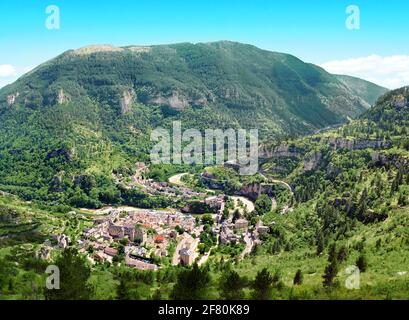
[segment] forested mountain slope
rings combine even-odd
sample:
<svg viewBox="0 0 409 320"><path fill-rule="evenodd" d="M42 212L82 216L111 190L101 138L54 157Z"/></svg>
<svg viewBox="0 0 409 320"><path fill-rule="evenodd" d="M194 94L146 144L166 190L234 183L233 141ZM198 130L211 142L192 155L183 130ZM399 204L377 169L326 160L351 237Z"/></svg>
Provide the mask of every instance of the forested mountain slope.
<svg viewBox="0 0 409 320"><path fill-rule="evenodd" d="M132 47L93 46L67 52L41 65L12 84L0 90L0 189L19 194L25 198L67 202L74 205L97 206L117 198L119 193L112 181L112 172L132 169L136 160L147 160L149 156L149 133L152 128L170 125L173 120L182 120L183 128L259 128L261 140L274 139L278 136L302 135L327 126L344 122L349 117L355 117L367 110L374 99L383 89L365 82L357 89L351 90L352 85L314 65L307 64L290 55L265 51L249 45L229 42L195 44L188 43L162 46ZM362 83L355 79L354 83Z"/></svg>

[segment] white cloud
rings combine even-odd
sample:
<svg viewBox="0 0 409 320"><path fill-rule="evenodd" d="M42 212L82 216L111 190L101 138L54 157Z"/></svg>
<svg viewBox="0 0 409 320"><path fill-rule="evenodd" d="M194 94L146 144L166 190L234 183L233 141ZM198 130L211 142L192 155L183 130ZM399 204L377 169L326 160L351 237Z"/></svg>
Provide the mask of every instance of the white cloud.
<svg viewBox="0 0 409 320"><path fill-rule="evenodd" d="M1 65L0 63L0 89L5 86L12 83L18 79L19 77L28 72L34 69L33 67L15 67L11 65L7 64L6 64Z"/></svg>
<svg viewBox="0 0 409 320"><path fill-rule="evenodd" d="M388 88L393 89L409 85L409 55L399 55L382 57L378 55L369 55L371 56L342 60L336 60L323 63L321 66L329 72L336 74L342 74L354 76L364 79Z"/></svg>
<svg viewBox="0 0 409 320"><path fill-rule="evenodd" d="M5 65L0 65L0 78L11 77L13 77L17 75L17 72L14 66L7 64L3 64Z"/></svg>

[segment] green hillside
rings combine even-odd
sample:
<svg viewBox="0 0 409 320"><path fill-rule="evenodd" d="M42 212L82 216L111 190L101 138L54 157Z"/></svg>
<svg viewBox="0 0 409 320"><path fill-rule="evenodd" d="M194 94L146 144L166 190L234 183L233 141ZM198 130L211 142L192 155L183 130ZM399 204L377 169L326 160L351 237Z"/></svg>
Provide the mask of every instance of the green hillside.
<svg viewBox="0 0 409 320"><path fill-rule="evenodd" d="M376 103L378 98L386 92L385 88L373 84L373 83L354 77L343 75L336 75L337 78L342 82L354 93L363 99L367 102L372 106Z"/></svg>
<svg viewBox="0 0 409 320"><path fill-rule="evenodd" d="M17 194L28 200L36 199L78 206L97 207L103 203L121 201L120 193L112 181L112 171L130 171L137 160L147 160L150 148L149 131L159 126L169 126L173 120L182 120L184 128L258 128L262 140L273 139L277 137L307 134L317 129L344 122L349 117L356 117L369 108L374 99L384 90L374 85L355 79L353 85L362 83L358 90L352 90L350 85L320 68L289 55L261 50L253 46L230 42L118 48L106 45L89 47L69 51L41 65L0 91L0 189ZM87 186L79 182L88 181Z"/></svg>
<svg viewBox="0 0 409 320"><path fill-rule="evenodd" d="M267 144L261 173L272 181L286 181L294 191L292 196L280 189L273 190L278 205L271 209L264 205L265 194L255 202L256 211L243 213L253 227L260 219L269 230L260 237L260 242L241 260L238 255L244 246L225 245L213 250L205 266L189 268L167 266L155 272L132 270L117 264L97 264L90 269L81 271L84 280L90 286L86 293L90 299L167 299L171 298L190 299L193 293L195 299L379 299L408 299L409 219L409 88L404 88L385 94L373 108L354 121L337 129L329 130L315 135ZM82 228L91 225L90 216L58 213L50 206L27 203L7 195L0 195L0 237L0 258L1 278L0 287L6 299L43 299L47 293L38 285L44 278L45 261L34 258L34 252L50 234L61 230L75 238ZM230 170L207 168L211 174L226 179L241 179ZM347 270L359 270L359 282L356 289L347 288L346 284L351 273ZM85 265L82 257L73 266ZM254 183L244 178L241 183ZM59 251L53 250L54 256L59 257ZM186 183L198 183L194 178ZM63 257L69 260L67 249Z"/></svg>

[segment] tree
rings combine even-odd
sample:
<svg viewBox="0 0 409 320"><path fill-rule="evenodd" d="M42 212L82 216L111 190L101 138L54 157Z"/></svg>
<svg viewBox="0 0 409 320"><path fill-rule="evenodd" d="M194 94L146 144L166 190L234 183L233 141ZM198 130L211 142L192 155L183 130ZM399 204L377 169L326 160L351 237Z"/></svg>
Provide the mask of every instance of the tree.
<svg viewBox="0 0 409 320"><path fill-rule="evenodd" d="M324 281L323 282L324 287L331 287L335 285L335 281L334 281L337 275L338 271L338 261L336 245L334 242L330 247L329 250L328 255L328 259L329 263L325 269L323 277Z"/></svg>
<svg viewBox="0 0 409 320"><path fill-rule="evenodd" d="M270 248L270 253L272 254L276 254L280 253L281 249L280 241L277 238L273 243Z"/></svg>
<svg viewBox="0 0 409 320"><path fill-rule="evenodd" d="M205 299L210 285L210 276L209 271L206 267L204 268L200 268L195 263L191 269L184 270L179 273L177 279L176 283L173 288L171 295L172 298L176 300L198 300Z"/></svg>
<svg viewBox="0 0 409 320"><path fill-rule="evenodd" d="M47 300L89 300L92 292L88 282L91 272L84 258L78 254L77 250L70 248L64 250L61 256L55 261L55 265L60 269L60 290L46 290L45 296Z"/></svg>
<svg viewBox="0 0 409 320"><path fill-rule="evenodd" d="M0 259L0 292L3 293L8 289L10 289L7 291L12 291L14 286L14 282L18 273L18 270L16 270L11 262L6 259Z"/></svg>
<svg viewBox="0 0 409 320"><path fill-rule="evenodd" d="M367 269L367 260L365 256L366 255L361 254L358 258L356 262L356 266L359 268L360 272L365 272Z"/></svg>
<svg viewBox="0 0 409 320"><path fill-rule="evenodd" d="M301 285L303 282L303 275L301 270L299 269L298 269L295 275L293 282L294 285Z"/></svg>
<svg viewBox="0 0 409 320"><path fill-rule="evenodd" d="M26 300L39 300L41 296L43 287L42 285L43 283L41 277L40 277L33 271L29 271L21 276L19 287L19 291L22 295L25 301Z"/></svg>
<svg viewBox="0 0 409 320"><path fill-rule="evenodd" d="M117 299L120 300L130 300L128 294L127 281L122 276L120 279L120 282L117 288Z"/></svg>
<svg viewBox="0 0 409 320"><path fill-rule="evenodd" d="M230 212L228 208L226 206L223 211L222 219L225 220L227 220L229 217Z"/></svg>
<svg viewBox="0 0 409 320"><path fill-rule="evenodd" d="M227 300L240 300L244 299L245 295L243 290L244 284L243 280L237 272L233 271L230 271L223 274L220 280L219 286L220 290L220 298Z"/></svg>
<svg viewBox="0 0 409 320"><path fill-rule="evenodd" d="M154 293L151 298L151 300L153 300L157 301L162 300L162 294L160 289L158 288Z"/></svg>
<svg viewBox="0 0 409 320"><path fill-rule="evenodd" d="M403 172L400 168L398 171L394 180L391 187L391 192L393 193L398 191L399 190L399 186L402 185L403 181Z"/></svg>
<svg viewBox="0 0 409 320"><path fill-rule="evenodd" d="M270 273L265 267L264 269L258 272L254 281L253 286L253 290L252 295L255 300L266 300L270 298L272 289L273 278Z"/></svg>
<svg viewBox="0 0 409 320"><path fill-rule="evenodd" d="M233 223L240 219L241 215L239 209L236 209L233 214L233 220L232 218Z"/></svg>
<svg viewBox="0 0 409 320"><path fill-rule="evenodd" d="M210 214L206 214L202 216L202 223L206 225L206 224L212 226L214 223L214 221L211 215Z"/></svg>
<svg viewBox="0 0 409 320"><path fill-rule="evenodd" d="M255 209L259 215L263 215L271 211L272 205L272 201L268 195L264 194L263 194L259 196L255 203Z"/></svg>
<svg viewBox="0 0 409 320"><path fill-rule="evenodd" d="M338 267L337 262L338 261L334 260L328 264L325 270L323 277L324 281L323 282L324 287L331 287L335 285L335 281L334 281L336 277L338 272Z"/></svg>
<svg viewBox="0 0 409 320"><path fill-rule="evenodd" d="M340 262L342 262L346 260L348 256L348 249L344 246L342 246L339 250L337 254L337 260Z"/></svg>
<svg viewBox="0 0 409 320"><path fill-rule="evenodd" d="M318 235L317 240L317 255L322 255L320 254L324 251L325 247L325 244L324 237L321 231Z"/></svg>
<svg viewBox="0 0 409 320"><path fill-rule="evenodd" d="M337 263L337 253L336 244L334 243L332 243L329 248L328 255L328 260L329 262L336 261Z"/></svg>
<svg viewBox="0 0 409 320"><path fill-rule="evenodd" d="M406 206L408 201L407 200L407 195L406 197L405 193L400 193L398 199L398 205L401 206Z"/></svg>

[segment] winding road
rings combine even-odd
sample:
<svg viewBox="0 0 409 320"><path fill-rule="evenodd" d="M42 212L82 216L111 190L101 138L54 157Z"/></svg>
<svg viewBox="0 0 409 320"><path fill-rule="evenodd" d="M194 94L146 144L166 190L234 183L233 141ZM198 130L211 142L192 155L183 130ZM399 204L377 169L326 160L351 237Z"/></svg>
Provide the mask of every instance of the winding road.
<svg viewBox="0 0 409 320"><path fill-rule="evenodd" d="M285 181L268 178L262 173L260 172L258 173L268 182L264 183L261 183L262 186L274 185L275 184L280 184L284 186L290 191L292 196L294 196L293 188L287 183Z"/></svg>
<svg viewBox="0 0 409 320"><path fill-rule="evenodd" d="M185 186L185 184L182 180L183 177L189 174L187 173L182 173L175 175L169 178L169 183L179 186Z"/></svg>
<svg viewBox="0 0 409 320"><path fill-rule="evenodd" d="M238 196L232 196L230 197L234 202L235 207L234 210L238 209L242 215L244 212L244 208L248 209L247 210L247 212L251 212L255 210L255 206L253 202L248 199L244 197ZM240 200L243 204L243 208L239 206L239 202Z"/></svg>

